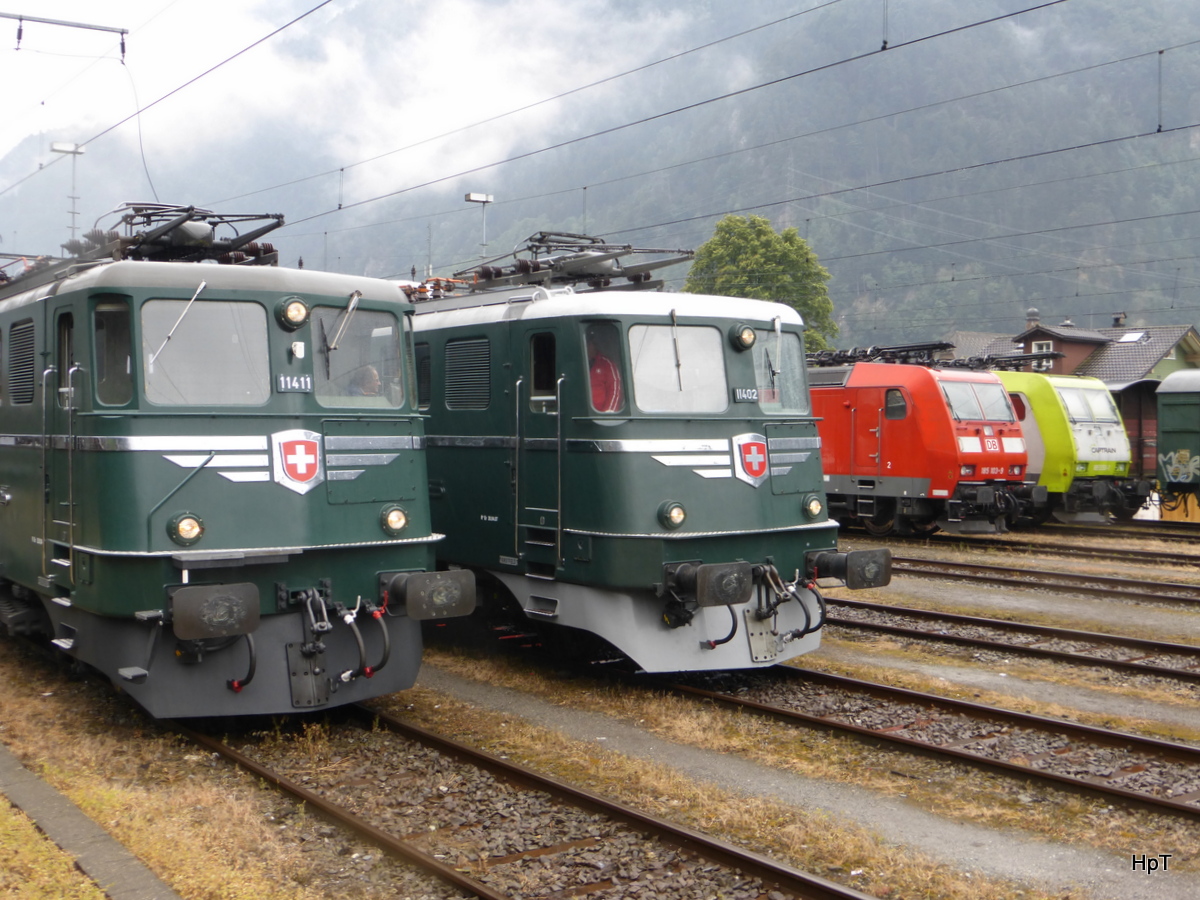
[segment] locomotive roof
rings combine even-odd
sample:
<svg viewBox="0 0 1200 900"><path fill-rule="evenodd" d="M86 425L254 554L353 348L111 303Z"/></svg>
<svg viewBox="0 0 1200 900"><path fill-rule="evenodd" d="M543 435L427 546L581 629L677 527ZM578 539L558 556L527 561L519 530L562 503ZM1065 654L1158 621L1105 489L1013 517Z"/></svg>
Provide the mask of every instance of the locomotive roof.
<svg viewBox="0 0 1200 900"><path fill-rule="evenodd" d="M997 374L990 371L960 368L935 368L918 364L879 362L858 362L849 366L810 366L807 370L809 384L812 388L849 385L855 387L899 385L928 381L953 381L998 382Z"/></svg>
<svg viewBox="0 0 1200 900"><path fill-rule="evenodd" d="M69 290L100 288L141 288L194 291L202 280L211 288L223 290L254 290L285 293L303 293L336 296L358 291L366 298L396 303L406 308L411 305L395 283L380 279L303 269L294 269L271 266L245 266L179 262L119 261L100 263L85 263L62 278L18 293L0 302L0 308L14 300L19 305Z"/></svg>
<svg viewBox="0 0 1200 900"><path fill-rule="evenodd" d="M1043 372L1017 371L998 371L997 373L1005 383L1011 382L1015 384L1037 380L1043 380L1052 385L1064 387L1078 387L1090 389L1108 389L1106 384L1099 379L1091 376L1055 374Z"/></svg>
<svg viewBox="0 0 1200 900"><path fill-rule="evenodd" d="M428 328L491 323L510 320L593 317L640 316L666 317L673 311L688 317L730 319L767 323L779 318L788 325L803 326L803 319L797 310L785 304L759 300L708 295L619 290L575 292L572 288L526 290L483 294L467 294L416 303L418 327Z"/></svg>

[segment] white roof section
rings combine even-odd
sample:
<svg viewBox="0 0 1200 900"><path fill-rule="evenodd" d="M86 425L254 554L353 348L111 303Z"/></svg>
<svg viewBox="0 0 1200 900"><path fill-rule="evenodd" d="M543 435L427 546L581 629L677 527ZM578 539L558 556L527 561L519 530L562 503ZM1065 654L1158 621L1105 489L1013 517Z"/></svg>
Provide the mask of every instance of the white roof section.
<svg viewBox="0 0 1200 900"><path fill-rule="evenodd" d="M1200 392L1200 369L1190 368L1177 370L1167 375L1156 389L1156 393L1185 393Z"/></svg>
<svg viewBox="0 0 1200 900"><path fill-rule="evenodd" d="M489 323L510 320L531 320L557 318L640 316L656 319L669 316L673 309L679 317L724 318L755 324L770 325L777 317L786 325L803 327L803 320L798 311L785 304L749 299L695 294L621 290L575 292L572 288L540 289L498 294L468 294L416 303L416 330Z"/></svg>
<svg viewBox="0 0 1200 900"><path fill-rule="evenodd" d="M229 265L195 262L125 261L80 264L80 270L64 278L38 285L0 301L0 308L10 305L19 306L41 299L51 294L90 288L149 288L168 293L183 293L190 297L202 281L207 287L200 295L199 300L211 299L214 291L236 290L274 292L281 299L291 294L319 295L348 298L356 290L366 299L397 304L398 313L411 306L410 302L396 283L381 279L312 270L263 265Z"/></svg>

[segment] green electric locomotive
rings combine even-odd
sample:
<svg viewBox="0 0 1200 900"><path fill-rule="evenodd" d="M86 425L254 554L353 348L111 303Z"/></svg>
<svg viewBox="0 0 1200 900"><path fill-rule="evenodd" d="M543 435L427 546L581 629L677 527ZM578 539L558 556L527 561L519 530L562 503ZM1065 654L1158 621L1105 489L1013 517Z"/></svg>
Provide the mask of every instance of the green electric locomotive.
<svg viewBox="0 0 1200 900"><path fill-rule="evenodd" d="M415 303L419 405L426 414L433 524L449 536L437 548L440 564L471 569L489 584L479 602L513 610L515 626L611 660L615 651L648 672L740 669L775 664L817 648L825 611L817 580L840 577L853 587L883 585L891 575L888 551L837 552L837 525L826 516L818 438L805 379L802 319L792 307L763 301L613 288L654 288L650 272L681 257L635 262L651 252L580 236L542 232L507 261L457 275L465 280L409 287Z"/></svg>
<svg viewBox="0 0 1200 900"><path fill-rule="evenodd" d="M422 425L412 394L411 311L394 284L375 279L278 268L274 249L257 241L283 217L223 216L192 208L131 203L122 209L123 231L92 231L67 260L8 259L0 285L0 623L15 633L43 634L73 659L100 670L155 717L273 714L329 707L411 687L421 656L420 620L468 613L475 600L470 572L435 572Z"/></svg>

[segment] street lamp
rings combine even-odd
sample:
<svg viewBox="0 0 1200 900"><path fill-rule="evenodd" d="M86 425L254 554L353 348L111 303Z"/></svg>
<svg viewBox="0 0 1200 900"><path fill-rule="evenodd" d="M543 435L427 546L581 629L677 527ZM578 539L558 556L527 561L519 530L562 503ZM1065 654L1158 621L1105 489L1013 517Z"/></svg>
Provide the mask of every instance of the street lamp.
<svg viewBox="0 0 1200 900"><path fill-rule="evenodd" d="M72 174L71 193L69 197L72 201L72 206L70 212L71 219L69 228L72 242L75 240L77 228L76 221L78 213L76 206L78 198L76 191L76 158L85 152L85 146L80 144L64 142L52 142L50 148L52 152L70 155L72 159Z"/></svg>
<svg viewBox="0 0 1200 900"><path fill-rule="evenodd" d="M494 199L493 195L483 193L469 192L464 196L465 201L481 204L483 223L483 240L481 245L482 249L481 259L487 255L486 208Z"/></svg>

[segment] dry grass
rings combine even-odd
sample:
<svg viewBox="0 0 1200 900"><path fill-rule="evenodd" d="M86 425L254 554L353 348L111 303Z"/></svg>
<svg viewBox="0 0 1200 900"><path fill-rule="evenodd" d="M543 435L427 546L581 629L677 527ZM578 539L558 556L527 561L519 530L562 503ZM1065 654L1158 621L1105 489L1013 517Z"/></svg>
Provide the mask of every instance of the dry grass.
<svg viewBox="0 0 1200 900"><path fill-rule="evenodd" d="M19 642L0 637L0 679L6 686L4 702L0 707L0 738L29 768L63 793L184 897L194 900L321 900L329 895L328 860L321 854L309 854L295 841L281 840L271 814L281 804L277 794L161 729L96 682L69 682L59 669L31 656ZM45 893L24 892L12 897L73 897L70 878L60 879L47 867L48 888ZM15 870L7 861L0 865L0 886ZM340 895L347 898L365 896L352 886Z"/></svg>
<svg viewBox="0 0 1200 900"><path fill-rule="evenodd" d="M1200 869L1200 833L1181 819L1112 808L1103 801L1060 791L1032 781L1023 785L972 767L865 745L857 739L779 725L756 716L727 710L633 687L599 684L582 678L546 677L521 665L498 660L473 660L440 650L427 651L428 662L465 677L530 693L550 702L618 717L668 740L729 754L805 777L868 788L884 796L901 797L937 815L994 828L1019 830L1050 839L1092 846L1125 855L1135 834L1139 845L1174 847L1173 870ZM822 663L818 654L805 657L805 666L871 680L897 681L894 671ZM913 676L901 685L921 690L932 688L934 681ZM984 695L976 701L1000 703L1000 698ZM1056 708L1044 707L1038 711L1054 716ZM952 688L943 681L940 688L949 693Z"/></svg>
<svg viewBox="0 0 1200 900"><path fill-rule="evenodd" d="M95 900L104 900L105 894L74 866L74 861L41 833L27 816L7 803L0 801L0 875L0 898L16 900Z"/></svg>
<svg viewBox="0 0 1200 900"><path fill-rule="evenodd" d="M1052 895L997 880L973 877L916 852L892 845L859 826L822 813L813 813L767 800L730 793L696 781L670 767L634 759L503 714L472 706L436 692L420 688L397 695L380 705L416 723L613 798L785 860L802 869L848 883L870 896L966 900L996 900L1019 897L1029 900L1047 900ZM439 664L460 672L472 671L493 683L527 680L517 673L462 659L454 660L439 654ZM726 722L716 742L730 749L742 745L742 737L756 731L757 722ZM641 705L632 697L619 698L605 690L588 692L594 701L583 705L641 711ZM702 721L687 725L680 723L676 733L713 737ZM803 755L810 752L799 742L789 750ZM670 713L653 718L661 722L681 717Z"/></svg>
<svg viewBox="0 0 1200 900"><path fill-rule="evenodd" d="M6 684L6 700L0 708L0 739L190 900L287 897L301 900L332 896L328 861L283 838L271 815L281 802L273 794L158 728L95 684L66 681L54 667L21 656L15 642L0 639L0 677ZM513 687L577 709L590 709L629 721L669 740L730 754L813 778L864 786L950 816L995 827L1020 827L1048 837L1087 842L1124 853L1132 843L1175 853L1171 868L1186 869L1198 839L1174 823L1110 810L1100 804L993 777L968 768L873 749L817 731L784 728L756 717L580 678L541 675L505 661L476 661L434 650L427 658L450 670L487 683ZM854 824L770 802L723 793L664 766L634 760L536 726L420 690L395 695L389 702L410 718L465 741L500 751L540 769L791 861L798 866L852 883L874 896L990 900L1046 897L1008 884L976 878L887 843ZM302 733L314 760L323 759L328 734L316 727ZM20 897L71 897L71 881L49 876L49 893L16 893ZM345 898L393 895L357 884L336 894ZM20 864L0 863L0 885Z"/></svg>

